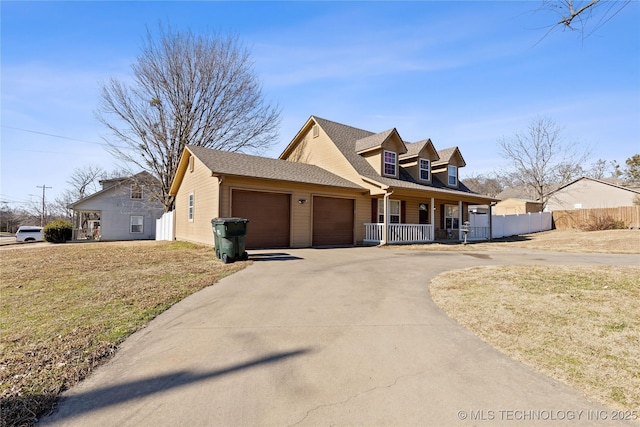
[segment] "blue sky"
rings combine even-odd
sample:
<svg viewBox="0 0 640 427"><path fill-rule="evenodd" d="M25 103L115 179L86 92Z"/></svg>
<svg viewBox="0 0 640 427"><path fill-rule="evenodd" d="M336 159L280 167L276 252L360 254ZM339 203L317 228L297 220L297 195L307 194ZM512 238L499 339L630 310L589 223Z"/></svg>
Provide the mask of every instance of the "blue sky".
<svg viewBox="0 0 640 427"><path fill-rule="evenodd" d="M556 31L544 37L555 15L536 11L539 1L404 2L1 2L1 164L0 199L17 206L30 200L38 202L45 184L49 203L69 186L66 182L74 168L94 164L113 170L118 164L104 148L105 129L95 119L100 83L112 77L127 80L147 28L154 30L161 23L198 32L234 33L250 49L265 98L281 107L283 119L278 142L265 154L276 158L311 115L376 132L396 127L403 139L412 142L430 137L437 149L459 146L467 164L460 176L491 172L505 165L496 141L524 128L537 116L548 116L564 127L566 137L592 149L592 159L623 160L640 151L640 2L635 1L586 39L578 32Z"/></svg>

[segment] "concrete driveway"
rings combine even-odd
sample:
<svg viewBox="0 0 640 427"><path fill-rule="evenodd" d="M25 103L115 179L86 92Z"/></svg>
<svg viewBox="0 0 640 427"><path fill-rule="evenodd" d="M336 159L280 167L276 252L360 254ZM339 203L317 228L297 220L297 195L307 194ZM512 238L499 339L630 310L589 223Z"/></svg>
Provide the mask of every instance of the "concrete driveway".
<svg viewBox="0 0 640 427"><path fill-rule="evenodd" d="M126 341L112 361L95 371L87 380L65 394L58 411L42 421L41 425L100 426L289 426L299 425L374 426L561 426L627 425L611 419L613 412L584 398L580 393L503 355L448 318L430 299L428 284L432 277L447 270L490 264L638 264L638 255L567 254L520 250L474 253L471 245L468 252L421 252L383 248L307 249L250 253L254 265L182 301Z"/></svg>

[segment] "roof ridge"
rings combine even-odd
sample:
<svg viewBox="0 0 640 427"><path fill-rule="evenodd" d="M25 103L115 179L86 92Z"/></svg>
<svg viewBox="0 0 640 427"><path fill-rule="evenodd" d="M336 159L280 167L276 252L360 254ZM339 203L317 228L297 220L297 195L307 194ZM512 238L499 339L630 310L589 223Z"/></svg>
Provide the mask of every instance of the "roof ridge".
<svg viewBox="0 0 640 427"><path fill-rule="evenodd" d="M361 128L334 121L316 116L310 116L315 119L314 120L318 121L319 120L328 123L332 124L337 125L355 130L364 132L368 132L372 134L376 134L380 132L374 132Z"/></svg>
<svg viewBox="0 0 640 427"><path fill-rule="evenodd" d="M559 187L550 193L550 195L573 184L583 179L587 179L602 184L611 186L619 189L628 190L640 194L640 190L635 189L630 187L626 187L621 185L609 182L599 179L586 176L582 176L575 179Z"/></svg>

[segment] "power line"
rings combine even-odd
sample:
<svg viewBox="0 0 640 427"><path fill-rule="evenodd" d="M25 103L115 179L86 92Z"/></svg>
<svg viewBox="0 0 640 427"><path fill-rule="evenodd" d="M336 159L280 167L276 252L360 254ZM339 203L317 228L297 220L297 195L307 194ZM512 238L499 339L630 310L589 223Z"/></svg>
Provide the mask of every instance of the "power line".
<svg viewBox="0 0 640 427"><path fill-rule="evenodd" d="M38 131L27 129L4 125L0 125L1 127L20 131L58 138L63 139L80 142L103 146L108 148L111 147L123 149L129 149L132 147L126 147L114 145L107 143L103 143L92 141L85 140L76 138L59 135ZM28 150L21 150L24 151L30 151Z"/></svg>
<svg viewBox="0 0 640 427"><path fill-rule="evenodd" d="M82 142L99 145L108 145L108 144L91 141L84 140L70 137L53 134L44 132L15 127L11 126L2 125L2 127L15 130L48 136L75 141Z"/></svg>

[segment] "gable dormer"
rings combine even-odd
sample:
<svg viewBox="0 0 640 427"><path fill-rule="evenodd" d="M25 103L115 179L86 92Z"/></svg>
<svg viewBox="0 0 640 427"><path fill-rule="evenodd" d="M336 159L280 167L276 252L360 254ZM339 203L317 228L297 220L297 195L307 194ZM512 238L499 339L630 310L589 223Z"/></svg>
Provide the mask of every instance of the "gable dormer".
<svg viewBox="0 0 640 427"><path fill-rule="evenodd" d="M436 152L440 158L440 159L432 164L432 172L445 186L453 188L458 188L459 184L458 172L460 168L466 166L466 164L457 146L445 149Z"/></svg>
<svg viewBox="0 0 640 427"><path fill-rule="evenodd" d="M400 156L400 166L406 171L418 182L429 184L432 182L432 167L433 163L439 160L438 154L431 140L428 139L414 143L410 143L406 144L408 152Z"/></svg>
<svg viewBox="0 0 640 427"><path fill-rule="evenodd" d="M357 140L355 146L356 153L366 159L368 163L372 166L377 173L384 177L395 178L399 178L399 156L407 153L407 148L396 129L392 129Z"/></svg>

